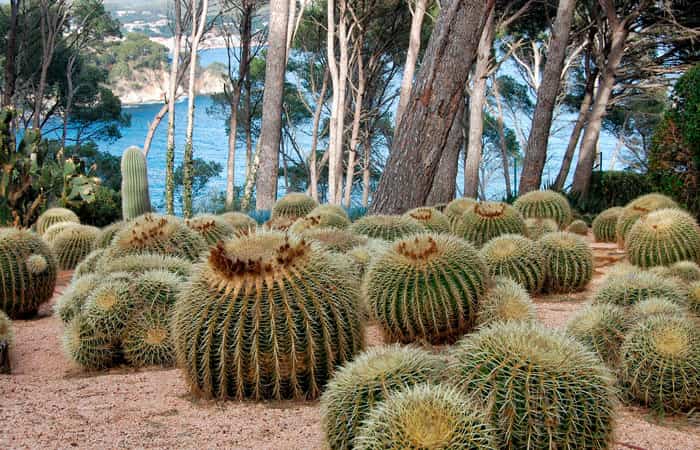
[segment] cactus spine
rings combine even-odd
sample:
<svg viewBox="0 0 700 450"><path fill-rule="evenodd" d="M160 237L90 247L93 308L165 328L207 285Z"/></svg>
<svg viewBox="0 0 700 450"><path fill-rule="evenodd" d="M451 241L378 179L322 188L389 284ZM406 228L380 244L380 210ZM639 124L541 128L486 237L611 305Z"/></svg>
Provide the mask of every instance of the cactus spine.
<svg viewBox="0 0 700 450"><path fill-rule="evenodd" d="M148 185L148 178L146 157L138 147L130 146L124 153L121 161L122 187L121 191L122 201L122 212L124 220L129 220L135 218L151 211L150 199Z"/></svg>
<svg viewBox="0 0 700 450"><path fill-rule="evenodd" d="M616 226L616 239L619 247L623 248L629 232L638 219L645 216L651 212L659 209L670 208L678 208L677 203L668 197L656 193L652 193L637 198L626 205L620 213L618 219Z"/></svg>
<svg viewBox="0 0 700 450"><path fill-rule="evenodd" d="M444 214L434 208L428 207L421 207L410 210L404 215L418 221L429 231L437 233L449 233L451 228L449 218Z"/></svg>
<svg viewBox="0 0 700 450"><path fill-rule="evenodd" d="M91 226L76 224L65 228L57 234L56 234L51 243L52 249L58 261L61 270L71 270L75 269L77 265L91 253L94 248L96 240L99 234L99 229Z"/></svg>
<svg viewBox="0 0 700 450"><path fill-rule="evenodd" d="M226 221L224 219L214 215L204 214L186 220L185 222L188 227L204 238L209 245L214 245L219 241L231 238L235 232L234 228Z"/></svg>
<svg viewBox="0 0 700 450"><path fill-rule="evenodd" d="M394 241L408 235L417 233L424 231L424 227L419 222L414 219L400 216L376 215L365 216L353 223L350 227L350 231L370 238L381 239L388 241Z"/></svg>
<svg viewBox="0 0 700 450"><path fill-rule="evenodd" d="M532 322L536 320L536 311L533 303L530 297L523 287L511 279L502 277L496 277L492 287L488 289L480 305L477 317L477 324L483 327L499 321L517 321Z"/></svg>
<svg viewBox="0 0 700 450"><path fill-rule="evenodd" d="M600 304L588 306L575 315L569 322L567 326L567 332L591 350L597 353L601 360L611 367L616 367L619 359L619 351L630 322L626 312L623 308L612 304Z"/></svg>
<svg viewBox="0 0 700 450"><path fill-rule="evenodd" d="M319 206L318 202L308 195L301 193L289 193L276 202L273 206L271 215L271 219L286 217L295 220L308 214L315 208Z"/></svg>
<svg viewBox="0 0 700 450"><path fill-rule="evenodd" d="M684 304L686 295L681 286L673 280L663 278L653 273L634 269L627 271L608 275L603 281L594 294L593 302L598 304L603 303L609 303L620 306L630 306L652 297L664 297L678 304Z"/></svg>

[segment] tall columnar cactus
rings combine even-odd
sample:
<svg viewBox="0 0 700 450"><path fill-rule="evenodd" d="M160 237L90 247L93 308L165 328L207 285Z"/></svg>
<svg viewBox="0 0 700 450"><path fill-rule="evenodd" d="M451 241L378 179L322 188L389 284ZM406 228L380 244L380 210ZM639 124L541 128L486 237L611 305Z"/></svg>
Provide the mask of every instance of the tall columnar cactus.
<svg viewBox="0 0 700 450"><path fill-rule="evenodd" d="M11 320L9 318L1 309L0 311L0 374L7 374L11 373L10 354L9 356L10 349L13 343L13 333Z"/></svg>
<svg viewBox="0 0 700 450"><path fill-rule="evenodd" d="M476 204L466 211L465 211L460 220L454 227L454 233L459 236L471 242L479 248L492 239L504 234L525 234L525 223L523 218L517 210L508 204L499 202L482 202Z"/></svg>
<svg viewBox="0 0 700 450"><path fill-rule="evenodd" d="M488 283L487 269L483 259L471 244L451 235L427 233L409 236L396 242L370 265L365 276L364 292L372 314L378 321L388 339L405 343L423 340L435 343L454 341L474 326L479 304Z"/></svg>
<svg viewBox="0 0 700 450"><path fill-rule="evenodd" d="M151 366L155 365L167 367L174 364L174 352L172 339L170 333L170 309L164 305L159 307L146 308L139 311L130 319L123 333L122 344L125 359L133 367Z"/></svg>
<svg viewBox="0 0 700 450"><path fill-rule="evenodd" d="M584 239L577 235L566 232L555 232L543 236L539 241L543 250L546 272L545 290L552 293L566 293L579 291L585 288L593 274L593 253Z"/></svg>
<svg viewBox="0 0 700 450"><path fill-rule="evenodd" d="M373 408L358 434L354 448L366 450L439 449L473 449L494 450L498 448L495 430L478 406L452 386L422 384L389 395L385 401Z"/></svg>
<svg viewBox="0 0 700 450"><path fill-rule="evenodd" d="M467 197L458 198L448 203L443 212L447 216L449 221L451 225L451 229L454 230L454 226L460 221L463 214L466 210L474 206L474 205L479 202L475 199Z"/></svg>
<svg viewBox="0 0 700 450"><path fill-rule="evenodd" d="M678 208L678 204L667 196L661 194L651 193L637 198L626 205L620 213L618 219L616 226L616 239L619 247L623 248L629 232L638 219L645 216L651 212L661 209L672 208Z"/></svg>
<svg viewBox="0 0 700 450"><path fill-rule="evenodd" d="M446 364L441 357L421 349L396 345L371 348L338 370L329 383L321 399L321 422L326 442L329 448L341 450L354 448L354 439L359 428L371 409L393 392L418 384L438 381Z"/></svg>
<svg viewBox="0 0 700 450"><path fill-rule="evenodd" d="M680 261L669 266L659 266L653 267L650 271L660 276L667 278L671 277L680 281L685 284L690 284L697 281L700 281L700 267L697 263L690 261Z"/></svg>
<svg viewBox="0 0 700 450"><path fill-rule="evenodd" d="M109 247L114 237L120 230L126 226L126 222L119 221L102 228L96 240L95 245L96 248L105 248Z"/></svg>
<svg viewBox="0 0 700 450"><path fill-rule="evenodd" d="M620 207L613 207L605 210L596 216L592 224L592 229L594 237L597 242L616 242L616 229L619 218L624 208Z"/></svg>
<svg viewBox="0 0 700 450"><path fill-rule="evenodd" d="M449 217L436 209L429 207L420 207L411 210L404 214L406 216L416 220L422 224L427 231L438 233L449 233L451 228Z"/></svg>
<svg viewBox="0 0 700 450"><path fill-rule="evenodd" d="M319 205L318 202L308 195L301 193L289 193L280 199L273 205L271 218L286 217L293 219L297 219L306 215Z"/></svg>
<svg viewBox="0 0 700 450"><path fill-rule="evenodd" d="M562 194L549 190L542 191L532 191L518 198L513 204L516 209L518 209L525 218L547 218L555 220L560 228L567 227L573 218L570 205L567 199Z"/></svg>
<svg viewBox="0 0 700 450"><path fill-rule="evenodd" d="M536 320L536 309L530 297L521 285L509 278L501 277L496 277L493 284L487 291L480 305L477 317L477 324L482 327L487 326L495 322L508 321L515 321L532 322Z"/></svg>
<svg viewBox="0 0 700 450"><path fill-rule="evenodd" d="M205 239L174 217L170 216L160 216L148 214L131 221L115 235L107 254L111 258L148 253L179 257L194 261L198 260L208 247Z"/></svg>
<svg viewBox="0 0 700 450"><path fill-rule="evenodd" d="M526 235L530 238L534 240L538 240L544 235L548 233L559 231L558 223L552 219L544 218L529 218L525 219Z"/></svg>
<svg viewBox="0 0 700 450"><path fill-rule="evenodd" d="M489 419L499 429L498 447L518 449L533 448L551 448L554 442L557 448L608 449L613 436L614 400L613 379L609 372L596 356L573 338L559 332L537 325L519 322L508 322L495 324L463 339L452 349L449 377L462 389L487 408Z"/></svg>
<svg viewBox="0 0 700 450"><path fill-rule="evenodd" d="M303 217L296 220L289 229L290 232L300 234L307 230L317 228L329 228L346 229L350 224L350 220L345 215L341 215L330 212L312 212Z"/></svg>
<svg viewBox="0 0 700 450"><path fill-rule="evenodd" d="M700 263L700 228L694 218L687 213L677 209L661 209L650 213L644 217L638 219L629 232L625 244L625 250L629 260L633 264L645 268L662 265L664 266L686 260Z"/></svg>
<svg viewBox="0 0 700 450"><path fill-rule="evenodd" d="M186 220L185 223L188 227L196 232L206 240L209 245L214 245L219 241L228 239L234 236L235 232L234 228L224 219L214 215L204 214Z"/></svg>
<svg viewBox="0 0 700 450"><path fill-rule="evenodd" d="M57 277L57 264L54 254L46 243L35 233L28 231L7 228L0 230L0 292L0 309L6 312L11 319L23 318L34 315L37 311L40 305L47 301L52 297Z"/></svg>
<svg viewBox="0 0 700 450"><path fill-rule="evenodd" d="M95 243L100 231L98 228L90 226L78 224L65 228L54 237L51 243L51 247L58 261L60 270L71 270L75 269L77 265L91 253L95 246Z"/></svg>
<svg viewBox="0 0 700 450"><path fill-rule="evenodd" d="M631 310L631 314L632 320L636 323L650 317L657 316L667 317L676 316L684 316L688 314L688 310L686 307L664 297L650 297L634 305Z"/></svg>
<svg viewBox="0 0 700 450"><path fill-rule="evenodd" d="M588 225L584 221L580 220L574 220L566 229L566 231L580 235L585 236L588 234Z"/></svg>
<svg viewBox="0 0 700 450"><path fill-rule="evenodd" d="M182 279L188 278L192 271L192 262L186 259L172 256L167 256L155 254L137 254L114 258L104 258L97 272L106 274L118 272L125 272L130 274L137 275L147 271L158 270L162 270L167 271L176 275Z"/></svg>
<svg viewBox="0 0 700 450"><path fill-rule="evenodd" d="M638 270L631 270L618 273L612 273L605 278L594 294L593 302L598 304L603 303L609 303L620 306L628 306L633 305L651 297L663 297L679 304L685 304L686 294L679 283L671 279L666 279L649 272Z"/></svg>
<svg viewBox="0 0 700 450"><path fill-rule="evenodd" d="M70 223L80 223L79 217L71 210L64 208L57 207L55 208L50 208L40 215L36 223L36 231L39 235L43 235L49 227L57 223L69 222Z"/></svg>
<svg viewBox="0 0 700 450"><path fill-rule="evenodd" d="M512 279L525 288L528 292L535 293L539 292L544 285L546 274L543 251L538 243L520 235L508 234L492 239L482 248L481 254L486 262L491 276L504 276Z"/></svg>
<svg viewBox="0 0 700 450"><path fill-rule="evenodd" d="M228 222L229 225L233 227L235 234L242 233L240 232L247 233L249 230L257 228L257 222L253 218L246 214L239 212L227 212L219 216L223 219Z"/></svg>
<svg viewBox="0 0 700 450"><path fill-rule="evenodd" d="M198 266L189 283L176 302L172 328L178 365L183 371L192 392L198 396L224 399L317 398L336 366L352 359L364 344L358 286L349 267L338 258L296 236L273 232L260 232L219 244L213 248L206 263Z"/></svg>
<svg viewBox="0 0 700 450"><path fill-rule="evenodd" d="M597 354L609 367L616 367L619 360L619 352L627 330L631 324L626 311L621 307L611 304L588 305L571 318L567 326L567 333L575 338Z"/></svg>
<svg viewBox="0 0 700 450"><path fill-rule="evenodd" d="M151 208L148 184L147 162L144 154L138 147L132 146L126 149L122 157L121 164L122 183L121 187L122 207L122 212L124 220L129 220L150 212Z"/></svg>
<svg viewBox="0 0 700 450"><path fill-rule="evenodd" d="M54 307L54 311L64 324L68 324L72 319L81 313L84 304L96 288L101 284L105 277L100 274L88 274L73 280L65 291L58 298Z"/></svg>
<svg viewBox="0 0 700 450"><path fill-rule="evenodd" d="M414 219L400 216L376 215L362 217L351 225L350 231L370 238L381 239L388 241L394 241L411 234L418 233L426 229L419 222Z"/></svg>
<svg viewBox="0 0 700 450"><path fill-rule="evenodd" d="M621 384L629 396L641 403L658 410L671 412L691 409L700 404L700 329L692 319L683 317L654 316L642 321L630 330L622 346L621 353L620 376Z"/></svg>
<svg viewBox="0 0 700 450"><path fill-rule="evenodd" d="M112 366L119 352L113 338L105 333L100 332L90 320L85 315L79 314L70 321L64 332L62 341L65 354L72 360L81 366L88 369L103 369Z"/></svg>
<svg viewBox="0 0 700 450"><path fill-rule="evenodd" d="M303 231L302 236L309 241L316 242L326 249L338 253L345 253L359 246L366 245L369 239L364 236L358 235L348 230L332 228L316 228Z"/></svg>

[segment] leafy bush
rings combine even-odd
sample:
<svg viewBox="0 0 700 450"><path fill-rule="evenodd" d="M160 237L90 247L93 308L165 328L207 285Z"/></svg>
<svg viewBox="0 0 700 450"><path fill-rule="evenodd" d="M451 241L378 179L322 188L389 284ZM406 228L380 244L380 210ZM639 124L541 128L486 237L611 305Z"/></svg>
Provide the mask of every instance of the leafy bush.
<svg viewBox="0 0 700 450"><path fill-rule="evenodd" d="M646 175L630 171L594 171L592 175L590 193L585 199L581 199L573 194L569 194L569 199L573 207L582 214L597 214L609 208L616 206L624 206L634 199L642 195L647 194L653 191L652 184Z"/></svg>
<svg viewBox="0 0 700 450"><path fill-rule="evenodd" d="M91 202L82 202L79 206L70 208L79 216L81 223L100 227L109 225L122 219L121 201L121 197L120 193L110 188L101 185L96 191L94 200Z"/></svg>

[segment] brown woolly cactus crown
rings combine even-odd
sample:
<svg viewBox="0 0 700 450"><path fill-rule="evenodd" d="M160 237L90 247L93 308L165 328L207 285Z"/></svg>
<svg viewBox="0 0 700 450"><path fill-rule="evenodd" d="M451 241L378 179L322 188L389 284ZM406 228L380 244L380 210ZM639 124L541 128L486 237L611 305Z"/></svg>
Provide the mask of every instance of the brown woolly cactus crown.
<svg viewBox="0 0 700 450"><path fill-rule="evenodd" d="M434 208L430 207L419 207L409 211L404 215L418 221L429 231L440 233L446 233L450 232L450 220L446 215Z"/></svg>

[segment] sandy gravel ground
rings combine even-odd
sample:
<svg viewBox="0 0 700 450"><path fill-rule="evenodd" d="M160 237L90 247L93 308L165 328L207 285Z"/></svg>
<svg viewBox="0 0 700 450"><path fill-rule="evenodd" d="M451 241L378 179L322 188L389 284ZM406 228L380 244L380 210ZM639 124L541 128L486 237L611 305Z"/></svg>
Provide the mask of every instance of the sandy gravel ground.
<svg viewBox="0 0 700 450"><path fill-rule="evenodd" d="M125 447L158 448L322 449L318 402L205 402L193 400L188 394L177 370L137 370L123 368L95 374L86 374L66 360L61 351L60 335L62 330L61 322L50 315L51 305L44 305L38 319L15 322L16 344L12 353L13 376L0 376L0 448L121 448ZM621 449L666 449L673 450L700 449L700 417L668 417L661 419L642 408L620 407L614 447ZM560 327L584 304L587 293L572 296L535 298L539 319L549 326ZM619 259L614 247L596 245L597 268L593 288L609 268L606 258ZM381 335L375 326L368 329L368 341L372 346L381 343Z"/></svg>

